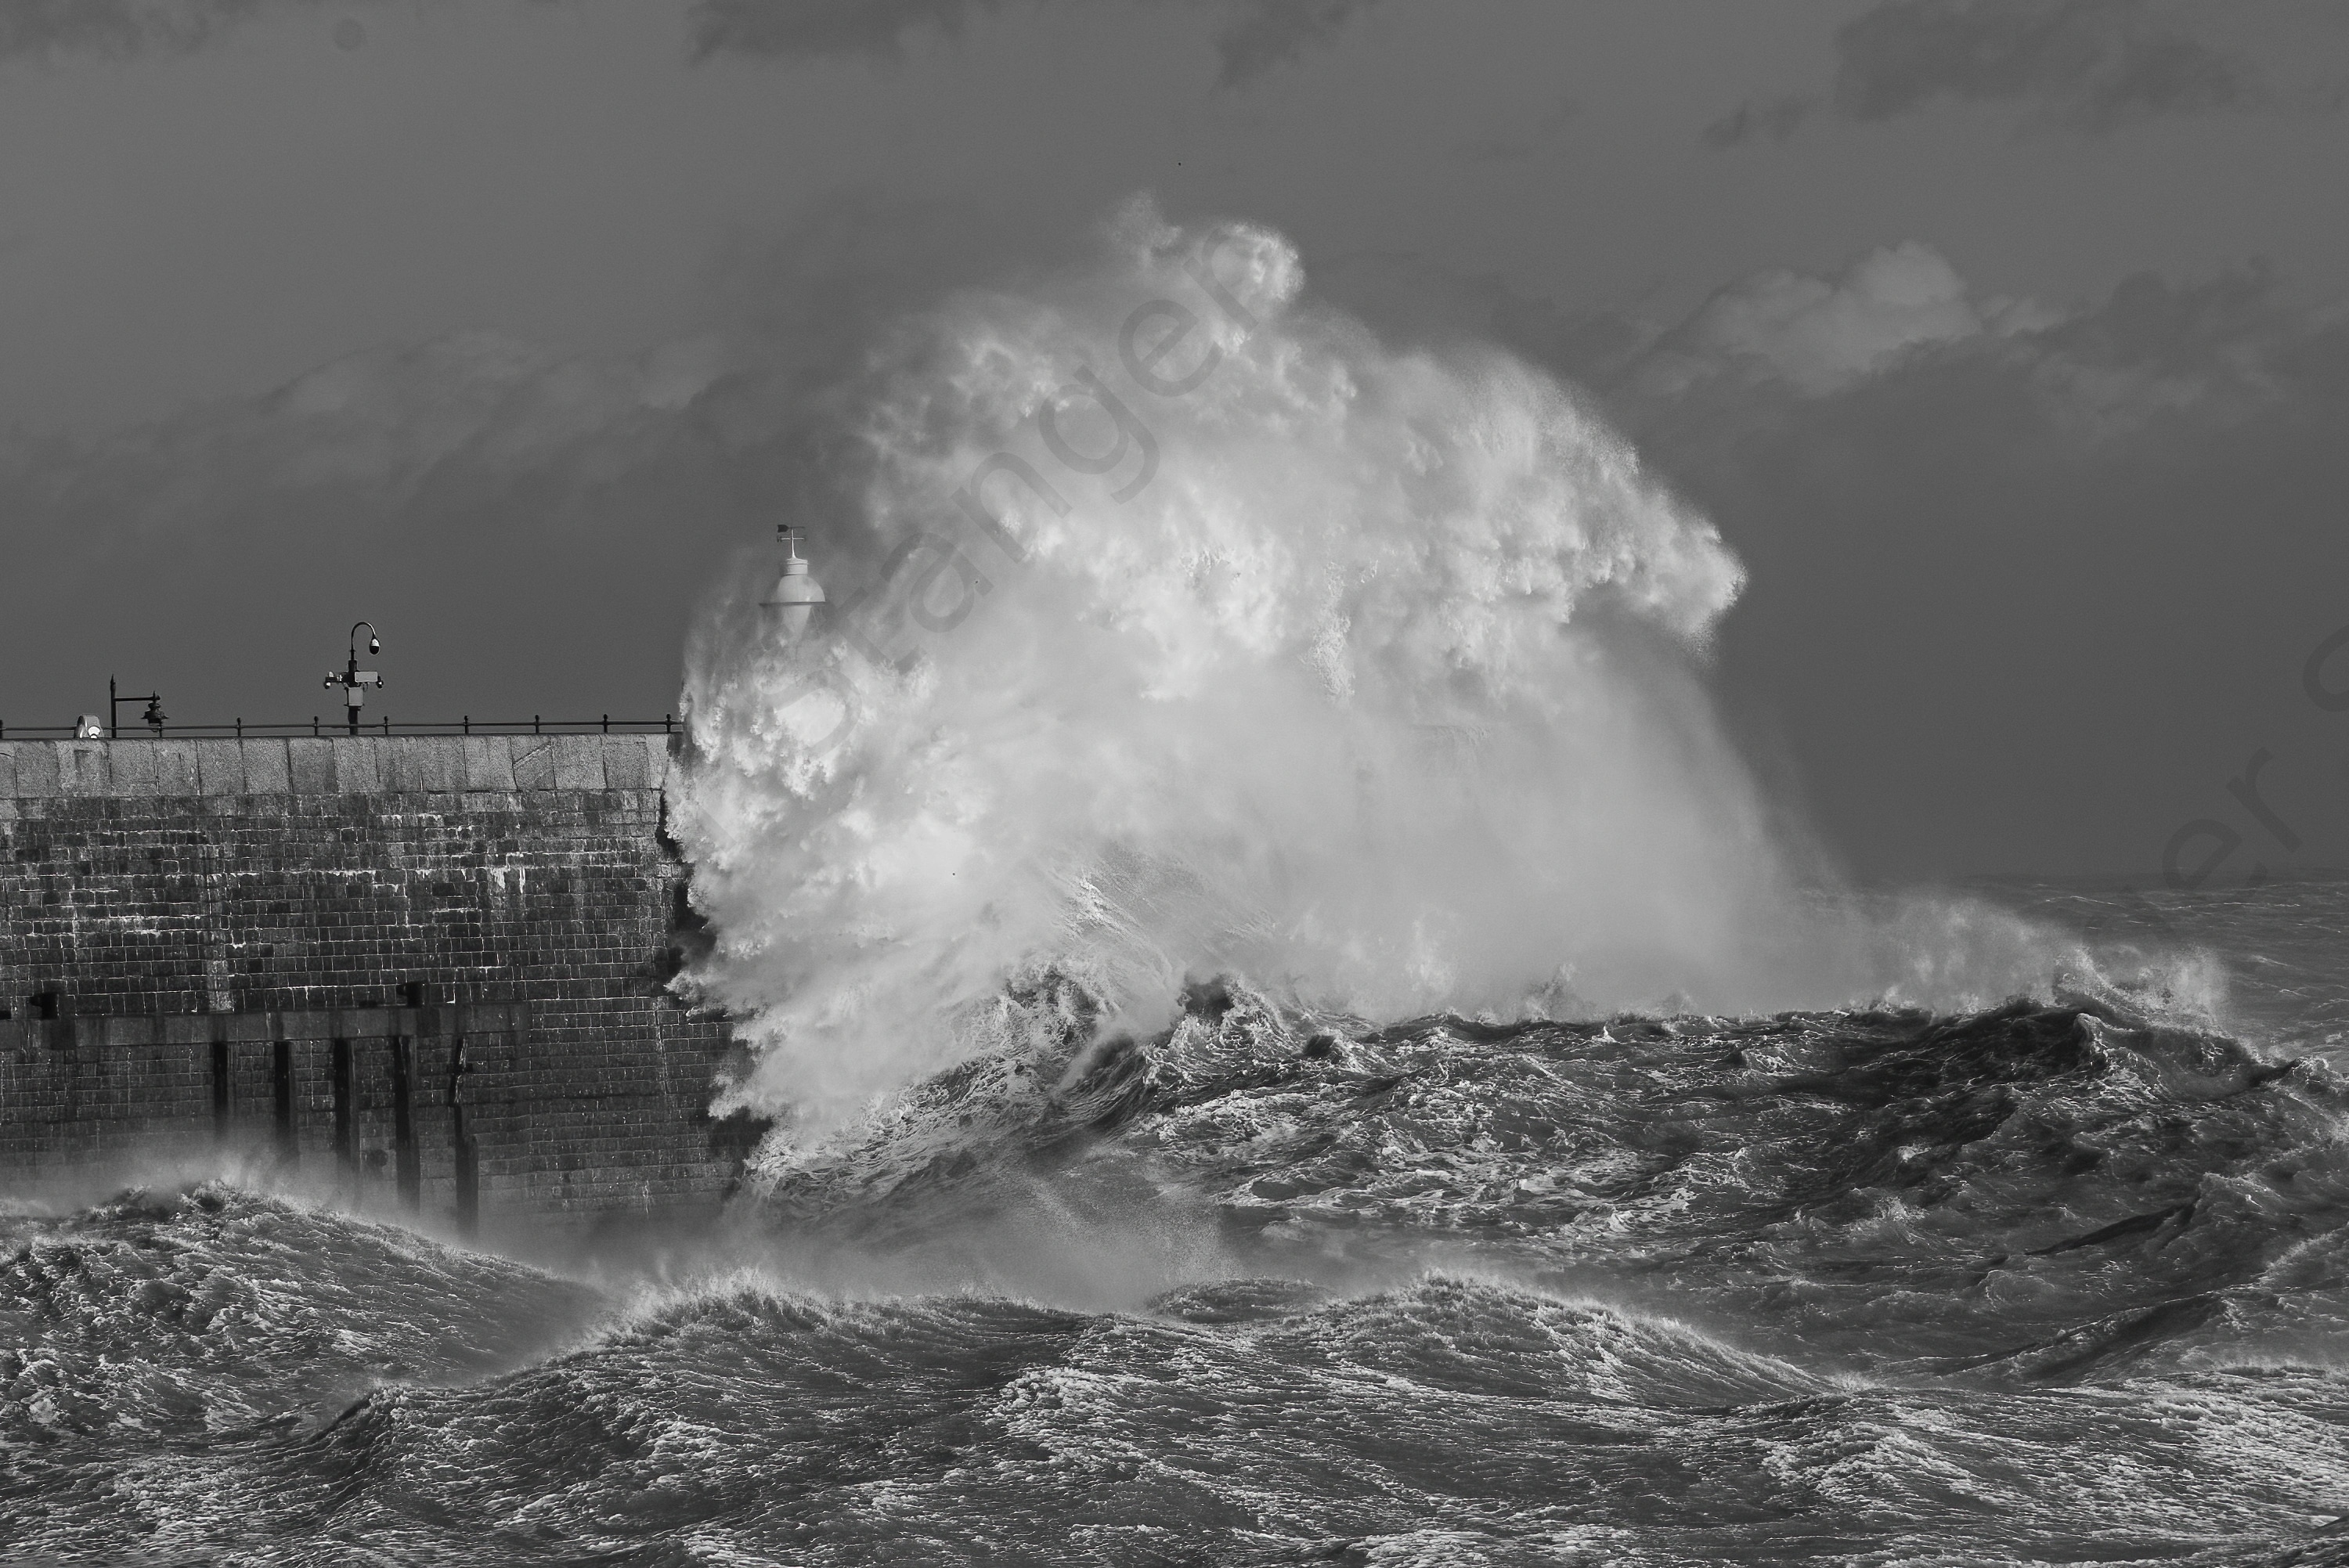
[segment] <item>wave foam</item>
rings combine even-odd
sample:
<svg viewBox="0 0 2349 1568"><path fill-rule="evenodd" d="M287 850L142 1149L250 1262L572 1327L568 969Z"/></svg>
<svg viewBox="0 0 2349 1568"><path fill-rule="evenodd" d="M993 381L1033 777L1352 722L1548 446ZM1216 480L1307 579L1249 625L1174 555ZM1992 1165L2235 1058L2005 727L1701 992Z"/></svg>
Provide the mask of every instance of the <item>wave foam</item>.
<svg viewBox="0 0 2349 1568"><path fill-rule="evenodd" d="M1860 920L1809 908L1800 865L1718 723L1700 676L1704 644L1740 591L1743 569L1720 537L1565 387L1492 347L1400 351L1305 294L1298 253L1276 232L1243 224L1178 229L1139 202L1115 218L1089 262L1007 288L961 293L903 321L792 447L830 593L823 632L785 646L764 628L744 583L696 634L686 692L694 760L676 825L719 941L684 984L733 1012L761 1060L731 1098L821 1128L958 1060L1071 1026L1003 996L1048 965L1099 999L1087 1028L1156 1030L1188 974L1234 974L1296 1006L1379 1015L1588 1016L1630 1007L1759 1012L1883 994L1961 994L2029 966L2045 983L2044 948L2023 928L1973 933L1964 960L1911 977Z"/></svg>

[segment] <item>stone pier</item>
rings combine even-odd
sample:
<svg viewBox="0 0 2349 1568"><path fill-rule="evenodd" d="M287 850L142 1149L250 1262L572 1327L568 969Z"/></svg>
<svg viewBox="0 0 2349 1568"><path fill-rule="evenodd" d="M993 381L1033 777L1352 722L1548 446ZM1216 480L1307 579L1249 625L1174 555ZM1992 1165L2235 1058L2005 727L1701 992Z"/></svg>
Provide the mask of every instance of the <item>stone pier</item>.
<svg viewBox="0 0 2349 1568"><path fill-rule="evenodd" d="M268 1158L367 1200L459 1221L545 1212L584 1217L711 1207L737 1176L749 1130L708 1118L713 1078L730 1050L726 1025L682 1007L664 988L696 934L662 824L676 761L664 737L595 736L0 742L0 1181L160 1156Z"/></svg>

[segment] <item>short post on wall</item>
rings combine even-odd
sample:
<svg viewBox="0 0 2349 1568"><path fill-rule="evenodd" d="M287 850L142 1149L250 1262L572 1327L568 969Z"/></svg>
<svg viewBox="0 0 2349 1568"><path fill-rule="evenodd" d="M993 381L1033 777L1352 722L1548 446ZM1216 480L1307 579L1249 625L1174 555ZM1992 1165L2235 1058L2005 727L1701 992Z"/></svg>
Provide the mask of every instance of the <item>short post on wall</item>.
<svg viewBox="0 0 2349 1568"><path fill-rule="evenodd" d="M357 632L362 625L369 631L369 652L371 655L380 652L380 640L371 623L364 620L354 624L350 635L349 655L345 670L339 674L328 672L323 684L328 690L341 686L347 709L347 732L354 737L360 733L360 712L367 687L383 688L385 682L379 672L360 670L357 665ZM385 727L388 734L388 719Z"/></svg>

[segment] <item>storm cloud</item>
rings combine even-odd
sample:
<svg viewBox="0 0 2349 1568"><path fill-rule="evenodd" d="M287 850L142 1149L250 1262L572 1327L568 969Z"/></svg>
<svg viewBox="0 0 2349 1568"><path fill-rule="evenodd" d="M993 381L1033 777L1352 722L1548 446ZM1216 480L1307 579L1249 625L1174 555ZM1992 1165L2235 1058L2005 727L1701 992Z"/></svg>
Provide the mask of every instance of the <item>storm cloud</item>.
<svg viewBox="0 0 2349 1568"><path fill-rule="evenodd" d="M322 11L326 0L14 0L0 11L0 57L82 53L121 57L153 52L188 53L201 48L239 26L273 15Z"/></svg>
<svg viewBox="0 0 2349 1568"><path fill-rule="evenodd" d="M2155 115L2201 112L2260 102L2263 89L2251 63L2195 36L2191 13L2137 0L1889 0L1839 30L1833 101L1837 111L1857 120L1878 120L1917 110L1938 101L2031 101L2062 123L2095 132Z"/></svg>
<svg viewBox="0 0 2349 1568"><path fill-rule="evenodd" d="M380 7L387 0L12 0L0 13L0 57L87 55L118 58L194 53L250 25L308 13L340 15L336 41L352 47L366 37L362 25L347 13ZM699 57L726 54L801 59L896 59L920 36L957 38L974 22L1012 7L1016 0L696 0L684 13L688 46ZM1234 89L1335 43L1351 21L1378 0L1171 0L1212 17L1218 87ZM1050 8L1056 0L1023 0L1029 7ZM547 5L554 0L513 0L521 5ZM1167 4L1170 0L1132 0L1135 5Z"/></svg>
<svg viewBox="0 0 2349 1568"><path fill-rule="evenodd" d="M909 40L925 34L955 37L976 17L1005 9L1011 0L698 0L690 21L696 47L703 55L728 53L807 58L854 57L890 60L902 55ZM1377 0L1178 0L1216 18L1213 44L1220 62L1218 86L1238 88L1281 66L1294 64L1310 51L1331 46L1353 18ZM1030 5L1048 5L1051 0L1026 0Z"/></svg>
<svg viewBox="0 0 2349 1568"><path fill-rule="evenodd" d="M1852 123L1878 123L1945 104L2002 104L2025 106L2036 121L2086 133L2104 133L2152 118L2268 106L2273 98L2255 63L2204 36L2209 13L2160 0L1883 0L1835 33L1836 69L1827 91L1753 100L1706 126L1700 139L1721 149L1765 139L1781 141L1822 112Z"/></svg>
<svg viewBox="0 0 2349 1568"><path fill-rule="evenodd" d="M808 58L839 57L896 58L913 37L926 33L958 36L969 18L1002 9L1005 0L699 0L691 12L690 25L695 48L703 55L723 53Z"/></svg>

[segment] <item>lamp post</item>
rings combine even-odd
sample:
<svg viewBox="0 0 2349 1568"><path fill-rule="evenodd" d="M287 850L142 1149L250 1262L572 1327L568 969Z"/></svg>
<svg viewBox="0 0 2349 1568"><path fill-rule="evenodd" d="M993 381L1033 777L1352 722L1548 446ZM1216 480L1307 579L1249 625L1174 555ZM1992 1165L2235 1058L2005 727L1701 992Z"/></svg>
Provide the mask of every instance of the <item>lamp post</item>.
<svg viewBox="0 0 2349 1568"><path fill-rule="evenodd" d="M116 678L109 676L109 738L119 738L119 707L120 703L145 701L148 706L140 719L159 738L167 717L160 708L159 694L150 693L144 698L135 695L127 696L119 695Z"/></svg>
<svg viewBox="0 0 2349 1568"><path fill-rule="evenodd" d="M371 655L380 652L380 642L372 623L363 620L355 624L351 631L349 655L345 671L339 674L328 672L323 685L328 689L341 686L347 713L348 733L356 737L359 732L359 713L364 702L364 689L370 686L379 689L386 684L378 672L359 670L357 661L357 632L363 625L369 631L369 652Z"/></svg>

